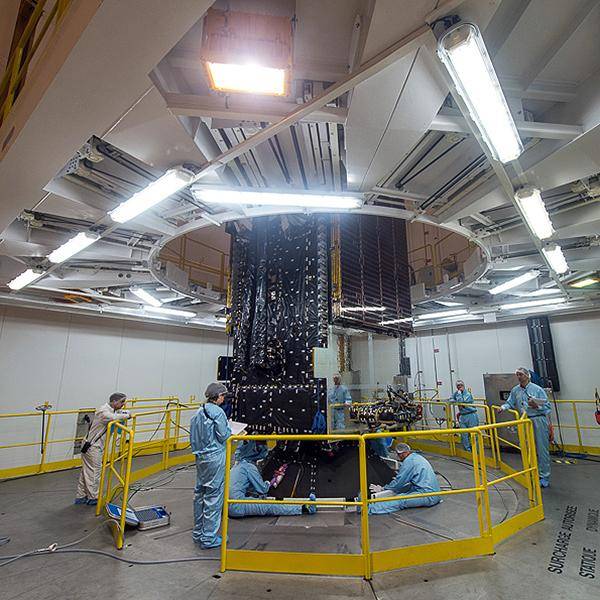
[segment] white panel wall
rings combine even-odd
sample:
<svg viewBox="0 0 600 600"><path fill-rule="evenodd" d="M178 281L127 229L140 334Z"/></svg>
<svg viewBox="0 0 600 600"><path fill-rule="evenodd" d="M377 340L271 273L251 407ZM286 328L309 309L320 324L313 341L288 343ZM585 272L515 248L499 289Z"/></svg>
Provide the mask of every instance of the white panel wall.
<svg viewBox="0 0 600 600"><path fill-rule="evenodd" d="M223 333L172 327L106 318L91 317L0 306L0 413L29 411L47 401L57 410L100 406L113 391L122 391L130 396L147 397L178 396L184 404L192 394L202 399L205 386L216 378L217 357L226 353L226 339ZM39 438L39 419L23 418L18 421L0 420L0 444ZM0 452L0 468L35 463L39 457L39 448L24 448ZM51 434L52 438L73 437L75 429L75 418L69 417L54 418ZM48 460L72 459L72 445L58 444L52 447ZM190 414L182 422L189 420Z"/></svg>
<svg viewBox="0 0 600 600"><path fill-rule="evenodd" d="M463 379L476 396L484 396L483 374L512 372L517 366L532 367L531 353L526 325L524 321L481 325L426 332L422 331L407 340L407 352L411 359L413 388L435 388L437 379L441 399L450 397L456 379ZM553 316L550 320L561 390L555 397L559 399L593 399L595 387L600 388L600 313L587 313L579 315ZM596 424L593 405L578 407L581 425L594 428L583 432L583 444L600 445L600 428ZM570 406L561 406L561 424L572 425L574 421ZM563 434L565 444L576 444L577 439L574 431L564 429Z"/></svg>

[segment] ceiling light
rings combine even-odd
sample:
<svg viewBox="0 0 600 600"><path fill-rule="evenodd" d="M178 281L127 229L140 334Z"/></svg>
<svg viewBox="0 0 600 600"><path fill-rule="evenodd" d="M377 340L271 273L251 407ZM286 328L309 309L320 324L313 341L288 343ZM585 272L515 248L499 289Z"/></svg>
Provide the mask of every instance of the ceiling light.
<svg viewBox="0 0 600 600"><path fill-rule="evenodd" d="M554 272L558 274L562 274L568 271L569 267L563 253L562 249L560 245L555 244L553 245L542 248L542 252Z"/></svg>
<svg viewBox="0 0 600 600"><path fill-rule="evenodd" d="M7 284L10 289L15 290L19 290L41 277L45 273L29 269L22 273L12 280Z"/></svg>
<svg viewBox="0 0 600 600"><path fill-rule="evenodd" d="M489 294L495 295L517 287L527 282L537 278L540 274L539 271L533 270L525 273L510 280L496 286L489 290Z"/></svg>
<svg viewBox="0 0 600 600"><path fill-rule="evenodd" d="M569 284L571 288L572 287L577 288L582 288L590 286L600 282L600 279L599 279L595 277L587 277L585 278L574 282Z"/></svg>
<svg viewBox="0 0 600 600"><path fill-rule="evenodd" d="M515 191L515 199L522 212L525 219L529 227L537 238L543 240L553 236L554 229L539 190L535 188L526 187Z"/></svg>
<svg viewBox="0 0 600 600"><path fill-rule="evenodd" d="M218 91L241 92L257 94L281 96L286 95L286 70L262 66L254 64L228 64L207 62L206 65L210 80L211 87Z"/></svg>
<svg viewBox="0 0 600 600"><path fill-rule="evenodd" d="M435 302L441 305L448 307L452 307L463 306L463 303L451 301L443 300L435 300Z"/></svg>
<svg viewBox="0 0 600 600"><path fill-rule="evenodd" d="M124 223L156 205L178 191L189 185L193 177L192 173L186 170L180 169L171 169L163 175L135 194L128 200L122 203L109 213L112 220L119 223Z"/></svg>
<svg viewBox="0 0 600 600"><path fill-rule="evenodd" d="M500 305L501 310L507 310L523 308L536 307L542 306L559 304L564 303L567 299L560 297L562 298L553 298L519 302Z"/></svg>
<svg viewBox="0 0 600 600"><path fill-rule="evenodd" d="M390 325L404 323L412 322L414 318L410 317L406 317L408 318L403 318L391 320L383 321L379 324L382 325Z"/></svg>
<svg viewBox="0 0 600 600"><path fill-rule="evenodd" d="M47 256L51 263L57 264L61 263L88 247L99 239L98 235L85 232L80 232Z"/></svg>
<svg viewBox="0 0 600 600"><path fill-rule="evenodd" d="M189 317L197 317L195 312L177 309L161 307L149 306L145 306L143 310L147 312L174 316Z"/></svg>
<svg viewBox="0 0 600 600"><path fill-rule="evenodd" d="M343 307L341 312L382 312L386 310L386 308L381 306L367 306L365 307Z"/></svg>
<svg viewBox="0 0 600 600"><path fill-rule="evenodd" d="M448 71L458 92L463 99L475 124L494 158L504 163L514 160L523 152L523 146L497 77L478 28L474 24L465 23L448 31L438 42L438 54Z"/></svg>
<svg viewBox="0 0 600 600"><path fill-rule="evenodd" d="M196 188L192 191L197 199L207 203L224 204L243 204L273 206L287 206L332 209L337 210L359 208L362 204L362 196L299 193L279 192L262 192Z"/></svg>
<svg viewBox="0 0 600 600"><path fill-rule="evenodd" d="M131 288L130 291L147 305L154 307L160 307L162 304L161 300L152 295L143 288Z"/></svg>
<svg viewBox="0 0 600 600"><path fill-rule="evenodd" d="M416 318L420 320L433 319L460 316L468 314L468 311L465 309L456 309L458 310L441 311L430 313L416 315Z"/></svg>

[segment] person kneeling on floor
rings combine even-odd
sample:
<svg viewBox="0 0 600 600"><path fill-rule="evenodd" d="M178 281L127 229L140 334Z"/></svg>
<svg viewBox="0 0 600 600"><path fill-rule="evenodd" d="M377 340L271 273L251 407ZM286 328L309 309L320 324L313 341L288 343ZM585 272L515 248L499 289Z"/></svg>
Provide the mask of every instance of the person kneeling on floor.
<svg viewBox="0 0 600 600"><path fill-rule="evenodd" d="M229 499L251 499L256 498L252 494L263 496L267 493L270 487L270 482L263 480L256 463L266 457L268 452L266 444L250 440L242 442L235 454L236 463L231 471ZM258 516L277 516L307 514L316 514L316 505L290 505L274 502L273 504L259 503L253 504L247 503L229 504L229 517ZM315 500L315 496L311 493L310 500Z"/></svg>
<svg viewBox="0 0 600 600"><path fill-rule="evenodd" d="M426 458L419 454L413 452L408 444L400 443L395 447L401 465L394 479L384 486L371 484L370 491L376 493L388 490L394 495L409 495L440 491L440 486L433 468ZM423 496L425 497L411 498L369 504L369 514L385 514L408 508L423 507L429 507L438 504L442 499L438 496Z"/></svg>

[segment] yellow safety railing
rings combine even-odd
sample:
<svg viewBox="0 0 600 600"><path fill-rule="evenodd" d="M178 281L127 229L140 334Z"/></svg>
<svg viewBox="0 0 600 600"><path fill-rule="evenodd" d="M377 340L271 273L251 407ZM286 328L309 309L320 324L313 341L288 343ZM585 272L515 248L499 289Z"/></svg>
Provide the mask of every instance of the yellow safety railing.
<svg viewBox="0 0 600 600"><path fill-rule="evenodd" d="M579 400L561 399L552 401L555 405L559 415L560 421L556 423L556 414L554 410L551 415L555 431L555 446L561 450L586 454L600 455L600 425L596 424L594 413L596 405L596 400ZM563 433L567 434L575 429L577 439L577 443L561 443L559 440ZM592 432L596 432L596 445L585 441L584 439L586 432L588 435ZM588 419L591 425L582 425L582 415L580 411L584 409L588 409L583 417ZM573 423L565 423L562 419L566 419L569 413L573 420ZM561 411L563 407L571 409L565 412Z"/></svg>
<svg viewBox="0 0 600 600"><path fill-rule="evenodd" d="M544 518L538 474L532 422L524 416L516 420L500 423L492 423L469 429L447 429L356 434L302 435L263 435L233 436L228 440L226 451L225 492L222 527L221 570L239 570L311 574L361 576L371 580L373 573L410 566L494 553L495 543ZM230 470L234 443L248 439L267 442L288 441L302 441L313 442L343 440L357 442L359 461L359 497L353 501L289 499L277 500L278 504L299 505L313 504L321 506L360 507L360 553L348 554L273 551L230 549L228 545L229 506L233 504L273 504L273 499L229 499ZM457 433L469 433L472 444L471 458L474 476L473 485L465 488L418 494L400 495L382 498L369 498L366 446L369 440L392 436L397 442L405 439L451 437ZM369 506L376 503L431 496L450 496L459 494L476 494L479 536L469 538L382 550L371 550L369 530ZM498 467L505 475L491 479L488 475L484 441L495 438L495 432L504 427L516 427L521 441L522 469L516 469L498 459ZM511 479L528 490L529 509L497 524L492 523L488 488Z"/></svg>
<svg viewBox="0 0 600 600"><path fill-rule="evenodd" d="M51 410L8 413L0 413L0 478L5 479L52 472L68 469L80 466L81 460L75 449L75 445L82 442L84 436L66 435L67 431L75 431L79 415L95 412L94 407L69 410ZM129 398L125 407L133 413L136 432L136 455L162 451L162 442L167 425L178 433L178 439L172 441L172 450L181 449L185 432L180 418L185 411L174 411L168 415L164 410L170 407L193 408L198 406L193 396L187 404L183 405L176 396L150 398ZM12 463L23 463L24 459L10 460L10 451L22 451L27 448L40 449L39 460L32 464L17 464L13 466L3 466ZM21 439L23 431L31 432L31 439L25 442ZM152 415L152 410L156 420L148 420ZM63 453L60 459L54 455ZM152 443L158 437L159 443ZM64 448L64 452L55 449Z"/></svg>
<svg viewBox="0 0 600 600"><path fill-rule="evenodd" d="M127 502L131 480L131 468L134 444L134 430L118 421L114 421L108 424L102 460L102 468L99 486L99 495L97 509L97 516L103 507L114 498L119 491L122 495L120 520L110 520L117 549L122 549L124 543ZM116 482L113 486L113 476Z"/></svg>

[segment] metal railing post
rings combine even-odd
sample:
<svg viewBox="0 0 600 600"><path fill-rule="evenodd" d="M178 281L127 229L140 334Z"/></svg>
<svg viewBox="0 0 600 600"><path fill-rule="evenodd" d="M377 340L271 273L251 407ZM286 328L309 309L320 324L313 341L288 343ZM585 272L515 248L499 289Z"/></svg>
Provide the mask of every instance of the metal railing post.
<svg viewBox="0 0 600 600"><path fill-rule="evenodd" d="M232 441L230 437L226 443L225 477L224 478L224 493L221 534L222 536L221 555L220 572L225 572L227 564L227 548L228 526L229 491L230 481L230 473L232 449Z"/></svg>
<svg viewBox="0 0 600 600"><path fill-rule="evenodd" d="M530 469L530 459L533 449L533 455L535 455L535 443L532 444L532 440L529 436L525 428L526 424L526 420L520 419L517 425L517 429L520 448L521 446L521 453L523 470ZM532 485L532 480L530 476L526 476L526 486L531 507L534 505L534 496L533 498L534 491Z"/></svg>
<svg viewBox="0 0 600 600"><path fill-rule="evenodd" d="M474 488L481 488L481 475L478 444L475 432L470 432L470 436L472 452L472 458L474 481ZM481 491L476 491L476 497L477 511L480 534L483 538L484 534L483 503L483 495Z"/></svg>
<svg viewBox="0 0 600 600"><path fill-rule="evenodd" d="M369 497L367 474L366 442L363 436L359 440L359 464L360 486L360 492L362 504L361 509L361 545L364 562L364 578L369 581L372 577L372 565L370 547L369 520L369 505L368 501Z"/></svg>
<svg viewBox="0 0 600 600"><path fill-rule="evenodd" d="M448 402L444 402L446 416L447 428L448 430L452 431L454 423L453 420L453 416L451 404ZM449 436L449 440L450 452L451 456L456 456L456 445L455 434L451 433Z"/></svg>
<svg viewBox="0 0 600 600"><path fill-rule="evenodd" d="M126 513L128 502L128 497L131 473L131 469L133 452L134 432L132 430L120 425L121 433L121 438L128 440L126 457L124 452L120 455L120 459L125 468L120 470L123 474L123 485L122 500L121 515L119 523L119 529L116 544L118 550L123 548L125 536Z"/></svg>
<svg viewBox="0 0 600 600"><path fill-rule="evenodd" d="M527 442L530 449L530 458L528 466L532 468L530 472L530 485L534 497L533 501L535 506L541 504L541 487L539 479L539 473L537 455L537 448L535 444L535 437L533 423L529 418L525 422Z"/></svg>
<svg viewBox="0 0 600 600"><path fill-rule="evenodd" d="M582 438L580 426L579 422L577 409L575 401L571 401L572 408L573 412L574 420L578 438L578 443L580 451L583 455L584 452Z"/></svg>
<svg viewBox="0 0 600 600"><path fill-rule="evenodd" d="M471 439L472 443L477 440L478 448L480 455L481 483L483 487L483 495L485 515L487 526L485 533L482 530L482 535L488 536L492 536L492 525L489 496L489 490L487 480L487 467L485 459L485 450L483 440L483 435L481 431L478 431Z"/></svg>
<svg viewBox="0 0 600 600"><path fill-rule="evenodd" d="M169 465L170 436L171 424L171 411L166 409L165 416L164 433L163 440L162 463L163 469L168 469Z"/></svg>
<svg viewBox="0 0 600 600"><path fill-rule="evenodd" d="M42 451L39 469L39 473L43 473L46 461L49 436L50 429L51 427L53 414L49 413L47 417L46 426L44 433L44 438L42 441Z"/></svg>

